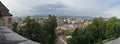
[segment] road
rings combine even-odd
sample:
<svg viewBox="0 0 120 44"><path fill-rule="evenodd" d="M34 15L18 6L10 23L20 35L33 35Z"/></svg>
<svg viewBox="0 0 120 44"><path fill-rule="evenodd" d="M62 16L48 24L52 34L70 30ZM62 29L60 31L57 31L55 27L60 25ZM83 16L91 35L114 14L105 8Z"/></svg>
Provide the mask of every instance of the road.
<svg viewBox="0 0 120 44"><path fill-rule="evenodd" d="M62 35L60 36L58 36L56 42L57 40L56 44L67 44L67 42L62 39Z"/></svg>

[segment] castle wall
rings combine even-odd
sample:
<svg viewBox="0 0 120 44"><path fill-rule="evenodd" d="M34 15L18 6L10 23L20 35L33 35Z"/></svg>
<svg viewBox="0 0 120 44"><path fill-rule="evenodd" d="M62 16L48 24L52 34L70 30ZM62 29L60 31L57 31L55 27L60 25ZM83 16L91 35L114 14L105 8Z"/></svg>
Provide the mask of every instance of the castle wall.
<svg viewBox="0 0 120 44"><path fill-rule="evenodd" d="M12 29L12 23L11 25L12 16L5 16L1 18L3 19L3 25L11 29Z"/></svg>

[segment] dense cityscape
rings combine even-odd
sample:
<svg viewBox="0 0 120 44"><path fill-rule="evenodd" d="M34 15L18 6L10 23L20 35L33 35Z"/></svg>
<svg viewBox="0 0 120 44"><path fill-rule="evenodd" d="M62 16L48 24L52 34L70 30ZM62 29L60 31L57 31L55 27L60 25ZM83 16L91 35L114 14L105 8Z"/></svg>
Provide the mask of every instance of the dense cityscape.
<svg viewBox="0 0 120 44"><path fill-rule="evenodd" d="M47 19L48 24L46 25L48 25L47 29L51 28L48 26L54 26L56 21L56 23L57 23L54 31L56 36L55 40L55 44L75 44L73 43L80 44L103 44L103 42L110 41L105 39L114 39L119 37L119 28L118 30L119 26L119 19L115 18L117 17L112 17L109 19L110 18L105 18L99 17L99 18L83 17L76 17L78 18L74 17L63 17L65 16L61 17L56 17L53 15L54 16L49 15L48 17L34 17L30 16L32 17L29 16L25 18L21 18L17 17L19 18L14 18L13 20L14 24L13 22L13 27L16 27L12 29L14 30L12 31L14 31L32 40L36 39L31 35L32 36L28 35L29 36L24 35L25 33L32 34L28 31L30 31L29 29L33 29L38 27L38 25L37 27L36 25L40 24L40 25L44 25L44 22L45 24ZM34 40L41 43L48 44L40 41L42 39L38 39L37 37L38 41L36 40ZM34 25L34 22L33 24L30 24L30 22L32 23L32 21L36 22L38 24ZM23 30L24 29L26 29L27 28L28 30L26 32L22 32ZM54 19L55 21L52 20L52 16L54 18L56 18L56 20ZM25 28L25 26L31 26L28 28L27 27ZM115 37L113 33L117 33L115 35ZM74 37L79 36L76 38ZM41 26L40 30L42 28ZM91 37L95 37L93 38L91 38ZM51 20L53 21L48 21ZM23 22L26 21L28 22ZM93 26L95 27L90 27ZM45 31L44 29L42 30ZM105 30L108 29L110 30ZM83 35L81 34L84 33ZM34 26L35 26L36 26L35 28ZM46 27L42 27L44 28ZM21 29L22 31L20 31ZM39 35L38 37L40 37ZM86 37L88 38L84 38ZM89 39L88 37L90 37ZM107 26L109 27L106 27ZM88 35L85 35L86 34ZM34 38L31 38L32 37ZM80 38L82 39L79 39Z"/></svg>
<svg viewBox="0 0 120 44"><path fill-rule="evenodd" d="M53 0L49 1L50 0L44 0L46 1L39 0L40 3L36 3L39 1L28 1L30 2L23 0L19 1L15 1L11 0L12 1L3 0L1 1L0 2L0 44L120 44L120 23L119 10L116 9L119 9L119 6L116 7L115 5L117 4L113 3L112 7L108 2L115 2L113 1L104 1L98 1L94 0L88 1L87 0L83 1L82 0L78 1L79 2L73 0L69 0L65 1L65 0L58 1ZM115 1L116 3L120 1ZM5 6L6 4L8 7L8 8ZM8 9L10 6L10 10ZM42 3L43 2L45 3ZM82 3L83 2L85 3Z"/></svg>
<svg viewBox="0 0 120 44"><path fill-rule="evenodd" d="M55 30L55 32L56 32L58 36L60 36L61 37L57 39L63 38L61 39L65 39L65 42L68 42L66 40L69 38L71 38L71 33L73 33L76 28L85 28L90 24L92 23L93 18L89 17L77 17L79 16L75 17L69 17L61 16L63 17L59 17L55 18L57 19L57 26ZM20 28L26 25L26 23L24 23L25 18L18 17L14 17L16 18L13 18L13 22L16 23L17 23L17 30L18 30L22 29ZM47 17L32 17L32 15L30 19L35 19L36 22L40 24L43 24L45 19L49 18ZM59 35L59 34L60 34L61 35Z"/></svg>

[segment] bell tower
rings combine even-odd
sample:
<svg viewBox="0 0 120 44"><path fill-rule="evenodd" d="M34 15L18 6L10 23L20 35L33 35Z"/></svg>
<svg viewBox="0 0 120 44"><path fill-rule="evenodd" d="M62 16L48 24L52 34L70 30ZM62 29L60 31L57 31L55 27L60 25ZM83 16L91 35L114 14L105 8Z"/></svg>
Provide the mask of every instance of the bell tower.
<svg viewBox="0 0 120 44"><path fill-rule="evenodd" d="M3 5L1 1L0 2L0 19L3 25L11 29L12 27L11 21L12 19L12 14L10 14L8 9Z"/></svg>

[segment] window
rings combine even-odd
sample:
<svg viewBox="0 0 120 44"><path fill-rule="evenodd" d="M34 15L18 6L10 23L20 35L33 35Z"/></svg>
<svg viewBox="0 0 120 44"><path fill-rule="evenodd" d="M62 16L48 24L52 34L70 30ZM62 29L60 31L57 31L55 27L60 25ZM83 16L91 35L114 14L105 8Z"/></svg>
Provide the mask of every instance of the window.
<svg viewBox="0 0 120 44"><path fill-rule="evenodd" d="M9 18L8 21L9 24L11 24L11 18Z"/></svg>
<svg viewBox="0 0 120 44"><path fill-rule="evenodd" d="M2 14L0 10L0 17L2 17Z"/></svg>
<svg viewBox="0 0 120 44"><path fill-rule="evenodd" d="M2 15L0 10L0 23L2 23Z"/></svg>

